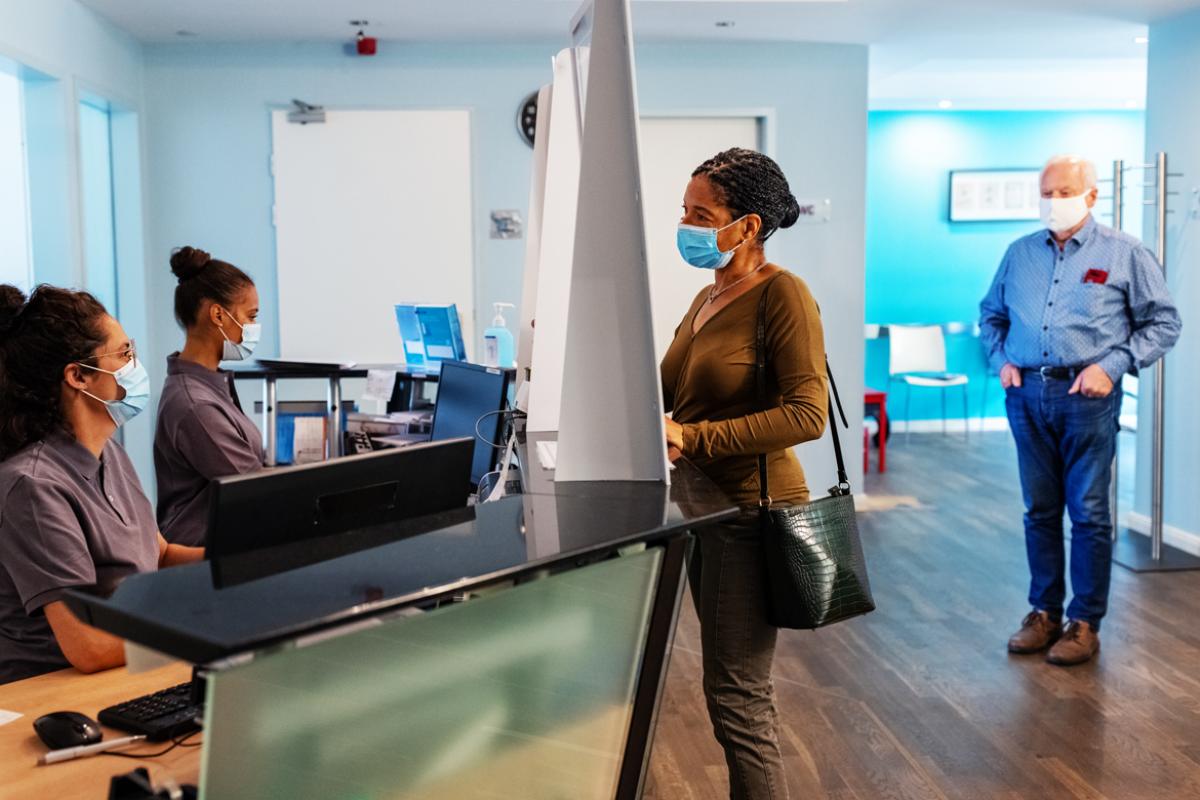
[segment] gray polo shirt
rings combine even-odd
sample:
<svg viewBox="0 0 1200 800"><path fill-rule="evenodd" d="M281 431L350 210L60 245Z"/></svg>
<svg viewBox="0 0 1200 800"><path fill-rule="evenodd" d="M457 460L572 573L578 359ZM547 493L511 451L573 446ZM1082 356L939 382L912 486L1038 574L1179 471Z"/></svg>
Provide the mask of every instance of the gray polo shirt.
<svg viewBox="0 0 1200 800"><path fill-rule="evenodd" d="M158 531L152 507L124 450L112 440L107 443L99 459L64 431L59 431L0 462L0 684L69 666L56 641L42 609L47 604L62 599L68 587L97 585L110 592L122 578L132 574L158 569Z"/></svg>
<svg viewBox="0 0 1200 800"><path fill-rule="evenodd" d="M164 537L170 542L191 546L204 546L206 536L210 480L218 477L248 473L262 469L265 457L260 434L253 422L242 412L234 391L232 375L181 359L177 352L167 358L167 375L159 402L154 454L158 496L157 519Z"/></svg>

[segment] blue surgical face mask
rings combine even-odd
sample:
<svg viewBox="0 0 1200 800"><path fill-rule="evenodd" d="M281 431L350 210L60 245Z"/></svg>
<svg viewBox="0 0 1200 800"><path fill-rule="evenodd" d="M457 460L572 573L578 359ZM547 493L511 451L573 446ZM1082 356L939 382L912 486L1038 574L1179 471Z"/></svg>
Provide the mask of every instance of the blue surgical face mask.
<svg viewBox="0 0 1200 800"><path fill-rule="evenodd" d="M679 223L677 233L677 246L680 254L685 261L695 267L705 269L721 269L728 265L737 249L746 242L740 243L728 251L721 251L717 243L717 234L745 218L742 217L720 228L709 228Z"/></svg>
<svg viewBox="0 0 1200 800"><path fill-rule="evenodd" d="M150 396L150 378L140 359L135 357L118 370L110 371L82 363L78 366L112 375L125 393L122 399L110 401L105 400L84 390L80 390L86 395L104 404L110 416L119 428L142 412L148 404Z"/></svg>
<svg viewBox="0 0 1200 800"><path fill-rule="evenodd" d="M240 324L233 316L229 314L230 319L242 330L242 342L233 342L221 327L221 331L225 339L223 346L222 360L235 361L246 360L253 352L261 337L261 324L255 323Z"/></svg>

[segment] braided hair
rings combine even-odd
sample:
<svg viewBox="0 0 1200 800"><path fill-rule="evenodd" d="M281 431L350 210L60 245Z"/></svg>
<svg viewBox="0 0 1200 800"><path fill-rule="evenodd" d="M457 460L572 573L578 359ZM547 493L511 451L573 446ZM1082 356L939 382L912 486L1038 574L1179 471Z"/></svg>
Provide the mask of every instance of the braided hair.
<svg viewBox="0 0 1200 800"><path fill-rule="evenodd" d="M203 301L209 300L227 309L234 303L239 292L254 284L251 278L243 271L230 263L212 258L206 251L188 246L173 250L170 260L170 269L178 280L174 298L175 319L185 330L196 324Z"/></svg>
<svg viewBox="0 0 1200 800"><path fill-rule="evenodd" d="M90 294L46 285L37 286L28 299L16 286L0 284L0 460L6 459L29 444L42 440L53 430L68 427L63 414L61 389L64 370L68 364L90 358L106 340L102 322L107 313L102 304Z"/></svg>
<svg viewBox="0 0 1200 800"><path fill-rule="evenodd" d="M706 161L693 171L692 177L705 176L715 188L722 202L732 213L735 220L753 212L763 220L757 239L759 243L765 242L777 229L791 227L799 218L800 208L781 169L773 159L758 152L742 148L732 148L721 152Z"/></svg>

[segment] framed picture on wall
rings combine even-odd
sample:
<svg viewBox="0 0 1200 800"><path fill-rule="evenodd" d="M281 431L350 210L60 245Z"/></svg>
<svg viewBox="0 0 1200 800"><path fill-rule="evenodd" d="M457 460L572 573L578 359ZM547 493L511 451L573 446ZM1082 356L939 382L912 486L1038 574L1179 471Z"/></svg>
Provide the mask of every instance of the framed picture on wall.
<svg viewBox="0 0 1200 800"><path fill-rule="evenodd" d="M988 169L984 170L954 170L950 172L950 222L1035 220L1039 219L1040 169Z"/></svg>

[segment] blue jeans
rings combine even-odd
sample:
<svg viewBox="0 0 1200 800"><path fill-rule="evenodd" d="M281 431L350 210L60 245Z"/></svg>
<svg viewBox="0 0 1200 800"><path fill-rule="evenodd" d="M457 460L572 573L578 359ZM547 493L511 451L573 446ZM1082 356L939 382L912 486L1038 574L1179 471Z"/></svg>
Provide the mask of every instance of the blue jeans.
<svg viewBox="0 0 1200 800"><path fill-rule="evenodd" d="M1067 394L1073 381L1047 378L1023 372L1023 385L1006 390L1006 410L1017 448L1020 477L1026 511L1024 518L1027 555L1031 574L1029 605L1060 618L1066 593L1063 512L1065 507L1071 520L1070 577L1074 595L1066 612L1070 619L1089 622L1097 631L1107 609L1112 559L1112 521L1109 498L1112 459L1115 452L1121 396L1119 385L1108 397L1096 398Z"/></svg>

